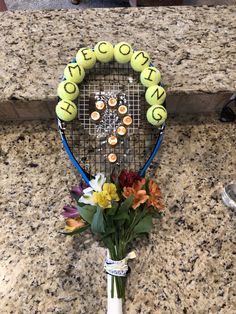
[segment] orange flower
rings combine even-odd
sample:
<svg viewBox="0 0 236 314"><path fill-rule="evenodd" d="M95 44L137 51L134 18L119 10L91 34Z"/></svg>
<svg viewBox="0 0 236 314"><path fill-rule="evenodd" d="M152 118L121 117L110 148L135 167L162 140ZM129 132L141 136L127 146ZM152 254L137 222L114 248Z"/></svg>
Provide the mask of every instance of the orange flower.
<svg viewBox="0 0 236 314"><path fill-rule="evenodd" d="M68 231L73 231L77 229L79 229L85 226L87 224L80 218L82 217L79 217L75 219L71 218L66 219L66 224L65 229Z"/></svg>
<svg viewBox="0 0 236 314"><path fill-rule="evenodd" d="M150 180L148 185L149 191L150 196L148 200L148 206L152 206L157 209L161 211L164 210L163 198L162 197L161 191L158 185L155 181L151 180Z"/></svg>
<svg viewBox="0 0 236 314"><path fill-rule="evenodd" d="M134 209L138 208L139 206L147 201L149 197L146 193L146 190L141 190L142 186L145 184L146 180L144 179L143 179L134 183L132 187L124 187L123 195L126 199L127 198L132 195L134 196L134 199L132 207Z"/></svg>

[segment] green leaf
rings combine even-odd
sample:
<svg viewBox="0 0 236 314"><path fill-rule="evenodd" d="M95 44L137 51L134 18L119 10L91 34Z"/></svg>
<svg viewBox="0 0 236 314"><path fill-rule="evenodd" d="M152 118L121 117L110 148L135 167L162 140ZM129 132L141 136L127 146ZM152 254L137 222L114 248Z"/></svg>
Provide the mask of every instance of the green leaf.
<svg viewBox="0 0 236 314"><path fill-rule="evenodd" d="M86 205L82 207L81 206L77 206L77 208L81 217L87 222L90 224L92 223L94 215L96 211L96 207L94 206L88 205Z"/></svg>
<svg viewBox="0 0 236 314"><path fill-rule="evenodd" d="M130 219L129 214L129 209L133 203L134 196L132 195L129 197L123 202L121 204L113 218L115 220L128 220Z"/></svg>
<svg viewBox="0 0 236 314"><path fill-rule="evenodd" d="M152 216L150 215L146 215L144 218L139 221L139 222L134 228L133 232L136 234L145 233L149 233L152 227Z"/></svg>
<svg viewBox="0 0 236 314"><path fill-rule="evenodd" d="M79 207L83 207L89 205L84 203L78 202L77 202L77 204ZM91 204L91 206L92 206L92 205Z"/></svg>
<svg viewBox="0 0 236 314"><path fill-rule="evenodd" d="M115 220L129 220L129 216L128 212L122 211L124 212L120 211L122 212L119 211L113 218Z"/></svg>
<svg viewBox="0 0 236 314"><path fill-rule="evenodd" d="M73 231L66 231L60 232L63 234L72 236L78 234L79 234L86 230L91 226L87 225L78 229L76 229Z"/></svg>
<svg viewBox="0 0 236 314"><path fill-rule="evenodd" d="M133 204L134 196L132 195L130 196L123 202L122 203L118 211L128 211L128 210L132 205Z"/></svg>
<svg viewBox="0 0 236 314"><path fill-rule="evenodd" d="M112 227L107 228L102 238L103 239L106 237L111 236L111 234L115 233L115 227L114 226Z"/></svg>
<svg viewBox="0 0 236 314"><path fill-rule="evenodd" d="M104 233L105 231L105 223L103 213L103 209L98 206L96 212L93 217L93 219L91 225L91 229L93 233Z"/></svg>
<svg viewBox="0 0 236 314"><path fill-rule="evenodd" d="M79 196L75 193L71 191L70 190L70 194L73 199L76 200L77 203L78 201L79 200L81 196Z"/></svg>
<svg viewBox="0 0 236 314"><path fill-rule="evenodd" d="M118 202L114 201L112 201L112 207L107 209L106 211L107 215L113 216L113 214L114 216L116 212L118 207Z"/></svg>
<svg viewBox="0 0 236 314"><path fill-rule="evenodd" d="M128 220L130 219L129 214L129 210L133 203L134 196L132 195L129 197L123 202L121 204L113 218L115 220Z"/></svg>

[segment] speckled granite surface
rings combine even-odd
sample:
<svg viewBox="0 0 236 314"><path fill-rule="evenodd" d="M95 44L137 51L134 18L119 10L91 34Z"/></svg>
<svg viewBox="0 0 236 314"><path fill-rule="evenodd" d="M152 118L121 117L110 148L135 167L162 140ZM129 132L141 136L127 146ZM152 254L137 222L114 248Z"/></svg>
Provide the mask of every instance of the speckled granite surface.
<svg viewBox="0 0 236 314"><path fill-rule="evenodd" d="M114 43L124 40L129 41L138 49L146 49L151 55L155 65L161 69L164 81L169 87L169 93L204 93L235 92L236 86L236 54L236 42L235 38L236 30L235 14L236 6L226 6L206 7L172 7L138 8L96 9L83 10L12 12L0 13L0 25L1 31L0 44L2 48L0 52L0 96L1 102L19 99L23 101L43 101L55 100L57 83L63 72L64 67L76 53L80 46L92 45L99 40L109 40Z"/></svg>
<svg viewBox="0 0 236 314"><path fill-rule="evenodd" d="M125 309L128 314L140 313L145 314L178 314L182 313L201 314L211 313L232 314L236 312L235 297L235 214L223 206L220 196L223 185L236 177L236 124L222 125L213 117L206 120L200 117L191 120L169 119L164 144L158 157L158 179L163 189L168 210L165 217L160 225L156 224L149 242L143 243L140 240L137 244L138 259L131 263L132 272L129 279ZM0 308L2 314L19 313L29 314L36 313L84 314L105 313L106 301L106 277L103 271L103 260L105 252L88 234L79 239L65 238L57 232L63 228L63 220L60 215L63 204L69 201L67 190L77 179L60 144L60 140L53 123L26 122L22 123L3 123L0 127L0 171L1 175L0 192Z"/></svg>

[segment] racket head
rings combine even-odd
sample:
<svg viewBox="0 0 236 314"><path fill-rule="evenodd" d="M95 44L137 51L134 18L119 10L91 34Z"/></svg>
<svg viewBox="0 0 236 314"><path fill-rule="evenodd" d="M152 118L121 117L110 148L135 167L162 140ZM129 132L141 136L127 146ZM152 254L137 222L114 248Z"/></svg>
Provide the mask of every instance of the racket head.
<svg viewBox="0 0 236 314"><path fill-rule="evenodd" d="M140 73L134 71L129 64L121 64L114 61L107 63L103 63L97 62L94 68L87 71L84 81L80 85L80 95L77 102L78 110L78 117L70 123L66 124L59 122L59 127L64 145L71 160L84 179L89 179L97 173L101 172L108 176L114 173L119 173L122 169L126 169L138 171L143 176L154 158L160 146L162 139L165 125L158 127L153 127L147 120L146 113L150 106L145 100L145 88L140 82ZM117 128L123 124L122 121L123 117L118 114L118 105L125 105L128 110L128 115L132 117L132 123L127 129L127 134L123 137L117 135ZM101 118L98 124L91 120L91 113L96 109L95 104L97 100L103 100L106 104L107 109L100 113ZM116 98L118 103L116 109L111 109L107 104L111 97ZM109 144L108 139L111 135L116 136L118 140L114 147ZM110 154L114 154L118 159L114 162L109 161Z"/></svg>

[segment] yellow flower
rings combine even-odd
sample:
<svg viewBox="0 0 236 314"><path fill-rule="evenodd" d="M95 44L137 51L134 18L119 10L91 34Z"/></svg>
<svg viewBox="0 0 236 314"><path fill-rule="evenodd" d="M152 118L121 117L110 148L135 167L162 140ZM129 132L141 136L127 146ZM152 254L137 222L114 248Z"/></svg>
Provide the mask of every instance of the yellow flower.
<svg viewBox="0 0 236 314"><path fill-rule="evenodd" d="M117 193L116 186L115 184L109 183L104 183L103 188L104 189L100 192L93 192L93 197L92 195L93 201L93 202L103 208L111 208L111 202L112 200L119 201L119 197Z"/></svg>
<svg viewBox="0 0 236 314"><path fill-rule="evenodd" d="M108 193L110 196L111 200L119 201L119 197L117 193L116 185L112 183L105 183L103 186L103 191Z"/></svg>
<svg viewBox="0 0 236 314"><path fill-rule="evenodd" d="M103 192L93 192L93 201L101 207L104 208L111 208L111 196L105 191L101 191Z"/></svg>

